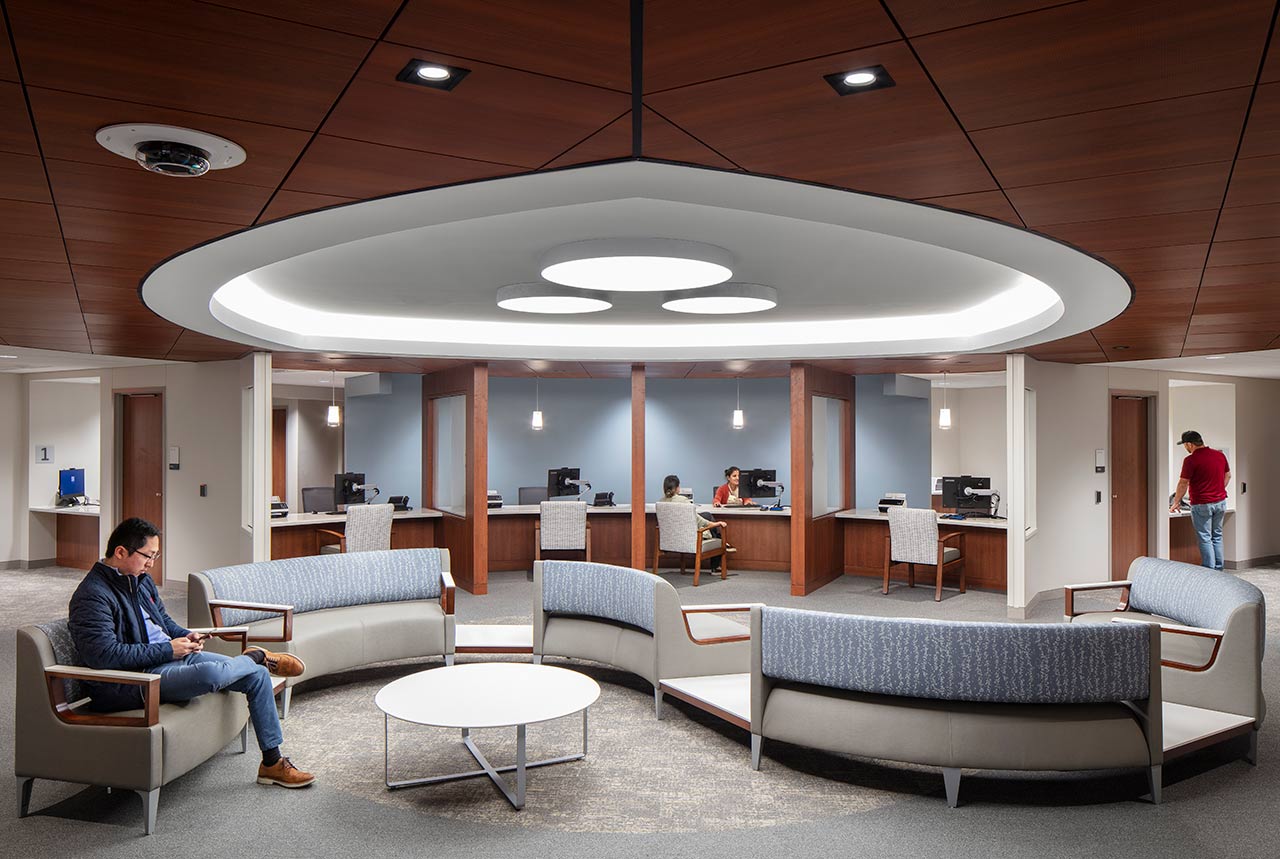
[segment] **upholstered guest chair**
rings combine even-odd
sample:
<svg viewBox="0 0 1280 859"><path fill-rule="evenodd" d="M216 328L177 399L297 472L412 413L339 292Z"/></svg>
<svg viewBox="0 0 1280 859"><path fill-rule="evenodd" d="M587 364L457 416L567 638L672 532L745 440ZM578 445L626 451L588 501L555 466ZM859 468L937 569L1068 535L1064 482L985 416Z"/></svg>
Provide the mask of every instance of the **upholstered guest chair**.
<svg viewBox="0 0 1280 859"><path fill-rule="evenodd" d="M329 543L321 547L321 553L337 552L342 553L389 550L391 546L391 532L394 507L390 504L365 504L348 506L346 515L345 533L321 529L317 533L337 539L338 543Z"/></svg>
<svg viewBox="0 0 1280 859"><path fill-rule="evenodd" d="M590 526L587 520L587 503L580 501L542 501L540 505L540 518L535 524L535 560L541 560L543 551L584 551L586 562L591 560Z"/></svg>
<svg viewBox="0 0 1280 859"><path fill-rule="evenodd" d="M247 710L245 696L227 691L203 695L183 704L160 702L161 675L132 671L96 670L82 666L65 618L17 629L17 650L14 751L18 817L28 814L33 783L36 778L132 790L143 799L145 834L154 832L160 789L215 755L239 735L241 752L247 751ZM89 709L90 694L83 682L122 683L139 688L139 709L100 714ZM208 630L244 646L246 629Z"/></svg>
<svg viewBox="0 0 1280 859"><path fill-rule="evenodd" d="M728 558L726 552L727 528L722 528L721 538L703 539L705 532L718 526L702 520L693 504L681 502L660 502L655 504L656 526L653 574L657 575L660 553L680 554L681 572L685 572L688 558L692 555L694 562L694 587L698 586L702 562L717 557L721 558L720 578L727 578Z"/></svg>
<svg viewBox="0 0 1280 859"><path fill-rule="evenodd" d="M889 534L885 537L883 583L882 593L889 594L891 566L906 563L908 567L908 587L915 587L915 568L916 564L935 567L935 601L941 601L943 574L959 570L959 593L965 593L964 554L964 532L956 532L940 535L936 512L930 509L917 509L901 507L888 507Z"/></svg>

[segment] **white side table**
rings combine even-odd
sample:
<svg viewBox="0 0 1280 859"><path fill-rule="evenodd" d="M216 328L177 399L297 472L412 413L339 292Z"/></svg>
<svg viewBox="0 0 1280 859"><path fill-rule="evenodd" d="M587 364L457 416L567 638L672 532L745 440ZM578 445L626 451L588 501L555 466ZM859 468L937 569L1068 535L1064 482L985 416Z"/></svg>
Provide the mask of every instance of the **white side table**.
<svg viewBox="0 0 1280 859"><path fill-rule="evenodd" d="M592 678L564 668L518 663L482 663L449 666L416 673L395 681L382 688L375 697L375 705L384 712L384 762L386 787L391 790L434 784L487 775L516 809L524 808L527 768L579 760L586 756L588 743L588 707L599 698L600 688ZM389 723L390 718L427 726L461 729L462 742L483 769L430 777L394 781L390 780ZM526 761L526 726L570 715L581 711L583 720L582 751L576 754L531 762ZM497 768L490 764L469 735L471 729L516 726L517 763ZM517 777L514 792L500 774L514 771Z"/></svg>

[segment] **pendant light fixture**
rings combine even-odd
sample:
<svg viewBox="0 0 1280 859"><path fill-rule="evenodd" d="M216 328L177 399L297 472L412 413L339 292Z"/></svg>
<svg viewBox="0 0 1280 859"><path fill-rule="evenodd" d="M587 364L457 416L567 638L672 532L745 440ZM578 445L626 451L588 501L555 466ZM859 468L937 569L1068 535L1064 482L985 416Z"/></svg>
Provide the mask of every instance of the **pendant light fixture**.
<svg viewBox="0 0 1280 859"><path fill-rule="evenodd" d="M331 405L327 408L326 424L330 427L338 427L341 423L341 418L340 409L336 404L336 371L331 369Z"/></svg>
<svg viewBox="0 0 1280 859"><path fill-rule="evenodd" d="M947 430L951 428L952 424L951 410L947 406L948 375L944 370L943 377L944 403L939 412L939 421L938 425L940 430Z"/></svg>
<svg viewBox="0 0 1280 859"><path fill-rule="evenodd" d="M737 429L742 429L745 425L744 414L741 407L740 396L740 377L737 381L737 406L733 412L732 417L732 428Z"/></svg>
<svg viewBox="0 0 1280 859"><path fill-rule="evenodd" d="M535 375L535 409L532 414L531 424L533 431L539 431L543 429L543 414L540 409L539 386L539 379Z"/></svg>

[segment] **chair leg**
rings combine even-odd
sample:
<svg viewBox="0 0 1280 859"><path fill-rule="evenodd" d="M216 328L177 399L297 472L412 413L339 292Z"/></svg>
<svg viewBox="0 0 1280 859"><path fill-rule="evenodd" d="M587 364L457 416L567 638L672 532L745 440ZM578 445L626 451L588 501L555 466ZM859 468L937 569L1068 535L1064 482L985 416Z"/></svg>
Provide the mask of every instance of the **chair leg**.
<svg viewBox="0 0 1280 859"><path fill-rule="evenodd" d="M695 554L693 580L694 587L698 587L700 573L700 569L702 557L700 552Z"/></svg>
<svg viewBox="0 0 1280 859"><path fill-rule="evenodd" d="M959 592L963 594L966 592L965 567L963 557L960 563L960 573Z"/></svg>
<svg viewBox="0 0 1280 859"><path fill-rule="evenodd" d="M908 563L908 587L915 588L915 563Z"/></svg>
<svg viewBox="0 0 1280 859"><path fill-rule="evenodd" d="M1249 733L1249 744L1244 759L1249 765L1257 766L1258 744L1258 730L1256 727Z"/></svg>
<svg viewBox="0 0 1280 859"><path fill-rule="evenodd" d="M664 694L659 686L655 684L654 691L655 714L658 721L663 719L663 712L662 707Z"/></svg>
<svg viewBox="0 0 1280 859"><path fill-rule="evenodd" d="M1162 796L1162 765L1156 765L1150 767L1148 775L1149 787L1149 794L1153 804L1160 804Z"/></svg>
<svg viewBox="0 0 1280 859"><path fill-rule="evenodd" d="M591 534L590 527L587 527L585 534L585 558L586 562L591 562Z"/></svg>
<svg viewBox="0 0 1280 859"><path fill-rule="evenodd" d="M534 654L532 658L532 663L536 665L541 665L543 662L543 658L544 658L542 654Z"/></svg>
<svg viewBox="0 0 1280 859"><path fill-rule="evenodd" d="M16 778L17 798L17 817L22 818L28 815L34 777L22 777L20 776Z"/></svg>
<svg viewBox="0 0 1280 859"><path fill-rule="evenodd" d="M752 733L751 738L751 768L756 771L760 769L762 745L762 736L758 734Z"/></svg>
<svg viewBox="0 0 1280 859"><path fill-rule="evenodd" d="M882 594L888 594L890 577L891 561L888 554L886 553L884 562L883 579Z"/></svg>
<svg viewBox="0 0 1280 859"><path fill-rule="evenodd" d="M935 577L936 581L935 588L935 602L941 602L943 570L943 565L939 564L936 568L936 572Z"/></svg>
<svg viewBox="0 0 1280 859"><path fill-rule="evenodd" d="M722 552L721 557L721 573L720 578L723 580L727 579L727 571L729 563L729 554L726 552Z"/></svg>
<svg viewBox="0 0 1280 859"><path fill-rule="evenodd" d="M280 721L287 719L289 708L291 701L292 687L286 686L280 696Z"/></svg>
<svg viewBox="0 0 1280 859"><path fill-rule="evenodd" d="M248 749L248 721L242 727L240 734L240 753L243 754L247 753Z"/></svg>
<svg viewBox="0 0 1280 859"><path fill-rule="evenodd" d="M687 573L687 556L681 553L681 564L680 571L682 575Z"/></svg>
<svg viewBox="0 0 1280 859"><path fill-rule="evenodd" d="M160 791L160 787L150 791L140 790L134 791L142 798L144 814L144 834L148 836L154 834Z"/></svg>
<svg viewBox="0 0 1280 859"><path fill-rule="evenodd" d="M453 666L455 663L455 654L449 653L444 655L444 662L446 667Z"/></svg>
<svg viewBox="0 0 1280 859"><path fill-rule="evenodd" d="M947 804L949 808L956 808L958 804L958 794L961 777L961 770L958 768L942 768Z"/></svg>

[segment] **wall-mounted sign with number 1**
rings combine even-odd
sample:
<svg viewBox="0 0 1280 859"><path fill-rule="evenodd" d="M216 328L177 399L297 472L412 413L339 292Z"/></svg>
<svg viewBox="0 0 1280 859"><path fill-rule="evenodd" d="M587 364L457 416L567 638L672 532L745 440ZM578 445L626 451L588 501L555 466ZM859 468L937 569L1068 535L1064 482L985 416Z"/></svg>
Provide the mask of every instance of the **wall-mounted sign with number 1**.
<svg viewBox="0 0 1280 859"><path fill-rule="evenodd" d="M54 463L54 446L50 444L35 444L35 463L50 464Z"/></svg>

